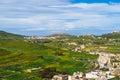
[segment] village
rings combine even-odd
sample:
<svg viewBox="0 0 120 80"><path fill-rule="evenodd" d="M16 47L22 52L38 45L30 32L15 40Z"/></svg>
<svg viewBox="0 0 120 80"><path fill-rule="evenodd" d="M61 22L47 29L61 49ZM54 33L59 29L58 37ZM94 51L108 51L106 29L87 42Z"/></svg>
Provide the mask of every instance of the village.
<svg viewBox="0 0 120 80"><path fill-rule="evenodd" d="M99 67L96 69L92 71L87 73L81 72L77 71L79 72L74 72L73 75L64 75L60 74L58 75L54 75L53 79L51 80L110 80L116 76L120 76L120 60L119 62L120 58L120 54L113 54L107 53L101 52L103 53L98 53L99 55L98 61Z"/></svg>

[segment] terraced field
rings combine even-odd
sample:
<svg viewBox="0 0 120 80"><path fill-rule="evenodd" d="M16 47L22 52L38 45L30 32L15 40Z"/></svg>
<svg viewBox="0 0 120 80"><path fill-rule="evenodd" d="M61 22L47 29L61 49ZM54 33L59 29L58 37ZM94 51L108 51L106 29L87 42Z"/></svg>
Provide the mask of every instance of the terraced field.
<svg viewBox="0 0 120 80"><path fill-rule="evenodd" d="M32 43L19 40L0 40L0 78L2 78L6 80L44 80L40 78L39 73L40 70L43 70L47 68L52 68L52 67L56 68L56 70L60 72L65 71L66 71L70 74L71 74L76 71L86 71L90 70L94 68L94 62L97 57L96 55L92 55L83 53L78 53L69 51L59 50L61 49L47 47L43 45L34 44ZM41 68L39 69L33 70L33 68ZM61 54L58 53L61 52ZM63 65L63 67L60 66Z"/></svg>

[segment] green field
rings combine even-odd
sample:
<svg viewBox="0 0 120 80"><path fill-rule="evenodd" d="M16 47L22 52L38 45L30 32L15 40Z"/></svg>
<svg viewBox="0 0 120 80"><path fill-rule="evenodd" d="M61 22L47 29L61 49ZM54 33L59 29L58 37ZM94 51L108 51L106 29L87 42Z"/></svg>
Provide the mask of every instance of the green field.
<svg viewBox="0 0 120 80"><path fill-rule="evenodd" d="M6 80L42 80L39 75L39 72L40 70L36 70L29 73L27 72L25 72L25 70L35 68L41 67L41 71L47 68L56 68L56 70L60 72L64 72L65 71L69 73L67 74L71 74L76 71L88 71L93 69L94 68L94 64L97 57L96 55L92 55L84 53L80 53L68 51L60 50L62 49L48 47L44 45L39 45L34 43L34 44L30 42L27 42L19 40L0 40L0 77L4 78Z"/></svg>

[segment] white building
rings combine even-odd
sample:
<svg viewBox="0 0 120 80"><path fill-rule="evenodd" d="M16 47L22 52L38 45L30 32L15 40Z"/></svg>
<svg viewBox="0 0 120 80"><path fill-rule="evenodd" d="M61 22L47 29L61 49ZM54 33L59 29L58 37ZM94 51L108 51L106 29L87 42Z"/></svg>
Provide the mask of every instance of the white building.
<svg viewBox="0 0 120 80"><path fill-rule="evenodd" d="M89 72L91 73L86 73L86 78L89 79L97 79L98 78L98 74L97 76L98 72Z"/></svg>

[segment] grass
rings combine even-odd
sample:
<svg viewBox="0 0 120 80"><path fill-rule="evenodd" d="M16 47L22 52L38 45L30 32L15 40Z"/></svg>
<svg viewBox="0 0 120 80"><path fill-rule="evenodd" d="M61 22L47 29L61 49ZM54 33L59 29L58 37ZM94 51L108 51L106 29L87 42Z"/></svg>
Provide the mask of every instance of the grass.
<svg viewBox="0 0 120 80"><path fill-rule="evenodd" d="M47 47L43 45L33 44L33 43L17 40L0 40L0 72L1 72L0 76L1 76L5 77L5 79L10 80L22 80L26 78L31 78L31 75L33 78L29 80L42 80L42 79L38 77L38 71L30 73L27 73L23 72L24 70L34 68L41 67L42 69L51 67L55 67L57 70L58 71L68 71L69 74L72 74L73 72L80 71L84 71L89 70L94 68L93 65L91 65L89 60L94 60L98 57L95 55L93 55L84 53L80 53L68 51L61 50L63 54L62 56L56 56L54 53L58 50L57 48L53 48ZM10 76L9 75L11 74L14 74ZM6 77L4 76L8 76L9 77ZM74 58L76 59L73 59Z"/></svg>

